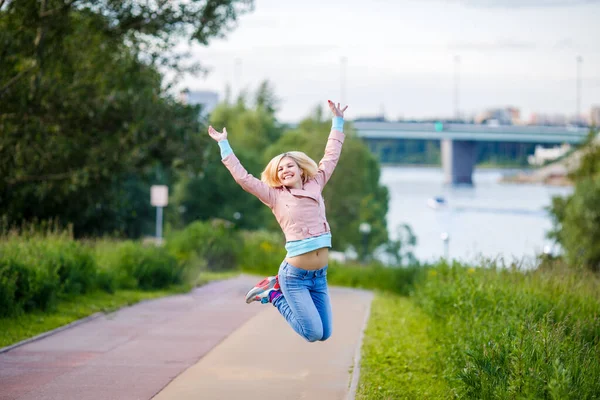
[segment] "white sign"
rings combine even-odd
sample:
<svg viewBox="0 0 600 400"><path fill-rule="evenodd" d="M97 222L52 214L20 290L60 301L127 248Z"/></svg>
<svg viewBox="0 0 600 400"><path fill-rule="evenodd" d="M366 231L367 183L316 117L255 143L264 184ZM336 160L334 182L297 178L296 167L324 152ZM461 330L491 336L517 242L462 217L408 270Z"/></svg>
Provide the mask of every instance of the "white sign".
<svg viewBox="0 0 600 400"><path fill-rule="evenodd" d="M151 188L151 205L157 207L163 207L167 206L168 202L168 187L164 185L152 185Z"/></svg>

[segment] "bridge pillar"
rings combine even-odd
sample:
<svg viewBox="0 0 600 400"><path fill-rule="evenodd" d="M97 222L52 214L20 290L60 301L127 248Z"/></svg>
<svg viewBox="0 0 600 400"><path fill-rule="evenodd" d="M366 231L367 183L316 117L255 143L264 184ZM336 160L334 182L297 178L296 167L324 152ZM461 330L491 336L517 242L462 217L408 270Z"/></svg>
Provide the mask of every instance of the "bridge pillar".
<svg viewBox="0 0 600 400"><path fill-rule="evenodd" d="M442 167L445 175L445 183L454 184L466 184L473 185L472 176L476 159L476 141L467 141L447 139L441 139L441 146Z"/></svg>

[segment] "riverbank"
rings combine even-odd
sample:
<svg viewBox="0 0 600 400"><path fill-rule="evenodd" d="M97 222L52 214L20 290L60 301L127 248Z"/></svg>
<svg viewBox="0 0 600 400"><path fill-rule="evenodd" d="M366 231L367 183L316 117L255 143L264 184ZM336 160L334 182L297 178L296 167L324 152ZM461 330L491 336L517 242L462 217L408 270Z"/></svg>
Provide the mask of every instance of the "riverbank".
<svg viewBox="0 0 600 400"><path fill-rule="evenodd" d="M549 164L529 171L520 171L515 174L502 176L500 183L511 183L540 184L554 186L572 186L573 182L569 177L569 173L578 167L581 156L580 152L576 151L571 153L567 156Z"/></svg>
<svg viewBox="0 0 600 400"><path fill-rule="evenodd" d="M558 172L544 173L540 174L535 172L529 173L521 172L511 175L504 176L500 179L500 183L532 184L536 184L565 187L573 186L573 182L569 179L566 171L556 171Z"/></svg>
<svg viewBox="0 0 600 400"><path fill-rule="evenodd" d="M509 183L542 184L556 186L573 186L574 182L569 178L569 174L578 168L582 157L584 155L582 149L577 149L569 153L549 164L531 171L532 172L520 172L516 174L504 176L501 180L502 183ZM600 144L600 134L593 141Z"/></svg>

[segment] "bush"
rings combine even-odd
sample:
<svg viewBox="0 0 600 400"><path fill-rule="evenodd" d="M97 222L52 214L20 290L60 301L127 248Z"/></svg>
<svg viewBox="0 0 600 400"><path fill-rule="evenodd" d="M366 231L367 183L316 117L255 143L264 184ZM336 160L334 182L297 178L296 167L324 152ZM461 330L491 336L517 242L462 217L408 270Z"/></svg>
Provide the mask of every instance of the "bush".
<svg viewBox="0 0 600 400"><path fill-rule="evenodd" d="M8 316L18 314L24 311L29 311L35 309L40 309L45 310L51 307L58 292L59 285L57 276L49 274L49 271L26 264L20 261L11 255L3 254L0 264L0 316Z"/></svg>
<svg viewBox="0 0 600 400"><path fill-rule="evenodd" d="M96 246L96 254L101 273L101 284L110 291L116 288L129 289L139 289L148 290L165 288L173 284L179 284L183 282L185 265L181 264L163 248L152 245L145 246L137 242L129 241L122 242L105 242Z"/></svg>
<svg viewBox="0 0 600 400"><path fill-rule="evenodd" d="M190 264L199 259L205 259L208 270L219 271L236 268L237 256L241 247L241 242L238 233L233 229L233 225L227 222L219 220L215 220L211 222L204 222L198 221L191 224L181 231L170 232L166 238L166 248L171 255L173 255L180 264Z"/></svg>
<svg viewBox="0 0 600 400"><path fill-rule="evenodd" d="M5 315L11 315L35 309L45 310L51 307L58 296L64 295L85 293L94 287L96 279L96 266L92 249L61 234L53 234L45 236L7 236L0 244L0 302L2 306L0 314Z"/></svg>
<svg viewBox="0 0 600 400"><path fill-rule="evenodd" d="M267 276L276 275L280 265L285 258L286 252L284 245L283 236L279 233L274 233L265 231L242 232L242 246L239 255L239 266L245 272Z"/></svg>
<svg viewBox="0 0 600 400"><path fill-rule="evenodd" d="M589 140L583 148L579 150L582 154L578 168L570 174L570 178L575 182L575 191L570 197L554 197L552 205L549 209L553 222L554 227L549 236L557 240L565 251L567 260L572 267L582 267L596 272L600 271L600 144L595 143L591 132Z"/></svg>
<svg viewBox="0 0 600 400"><path fill-rule="evenodd" d="M573 195L566 199L558 198L553 200L553 213L561 226L554 234L564 248L568 262L573 266L582 266L596 272L600 271L600 175L595 178L585 178L578 182Z"/></svg>
<svg viewBox="0 0 600 400"><path fill-rule="evenodd" d="M97 268L92 249L78 242L72 240L58 239L47 239L39 243L41 251L39 255L44 258L39 260L39 266L43 269L50 271L55 271L58 276L61 294L81 294L87 292L95 286Z"/></svg>

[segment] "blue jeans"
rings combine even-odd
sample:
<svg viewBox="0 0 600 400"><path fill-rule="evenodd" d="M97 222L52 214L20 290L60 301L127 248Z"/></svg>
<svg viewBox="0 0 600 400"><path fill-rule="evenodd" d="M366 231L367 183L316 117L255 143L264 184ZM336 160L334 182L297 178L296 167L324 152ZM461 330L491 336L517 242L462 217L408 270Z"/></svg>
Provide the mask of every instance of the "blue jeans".
<svg viewBox="0 0 600 400"><path fill-rule="evenodd" d="M327 284L327 265L319 270L309 271L295 267L284 260L279 269L278 278L282 293L273 303L288 323L295 331L309 342L324 341L330 337L332 332L332 313Z"/></svg>

